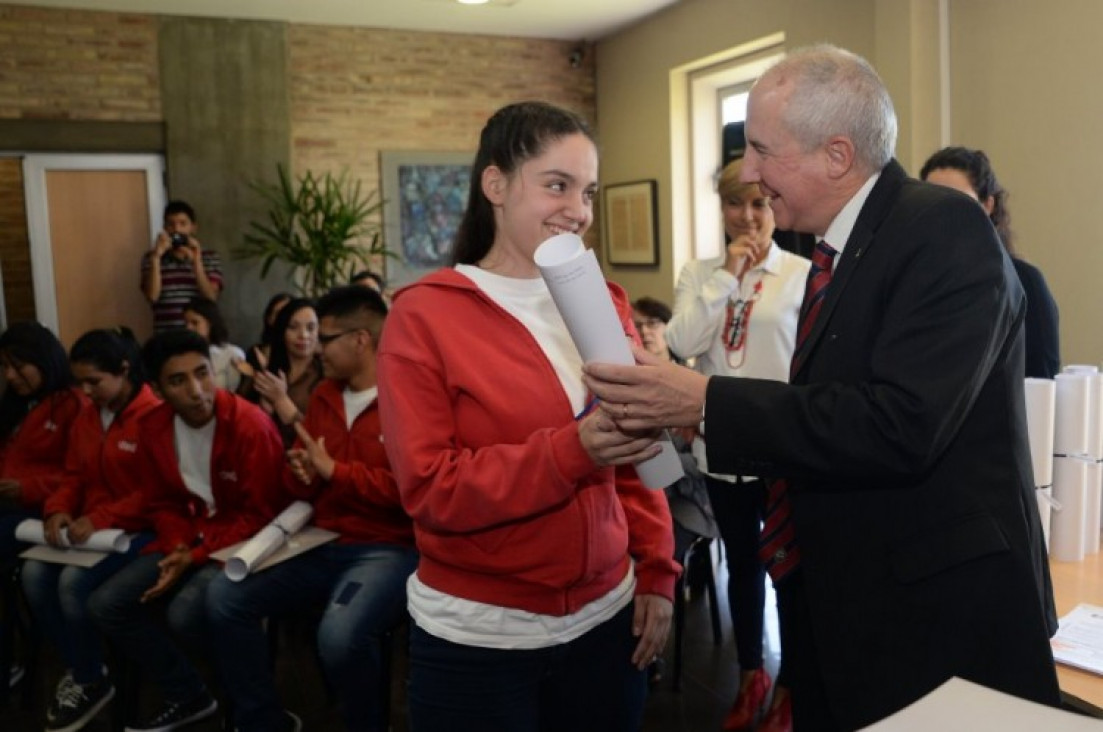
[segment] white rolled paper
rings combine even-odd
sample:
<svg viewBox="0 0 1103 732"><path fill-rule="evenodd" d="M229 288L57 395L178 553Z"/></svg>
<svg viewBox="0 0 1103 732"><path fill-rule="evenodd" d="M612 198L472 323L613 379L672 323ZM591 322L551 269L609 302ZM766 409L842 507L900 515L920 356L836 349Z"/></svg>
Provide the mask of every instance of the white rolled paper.
<svg viewBox="0 0 1103 732"><path fill-rule="evenodd" d="M1052 487L1040 488L1036 490L1040 521L1042 526L1045 546L1048 554L1050 550L1050 533L1051 515L1053 499L1052 498Z"/></svg>
<svg viewBox="0 0 1103 732"><path fill-rule="evenodd" d="M125 553L129 550L133 535L127 533L120 529L104 529L93 532L85 542L80 544L74 544L69 540L67 529L62 529L61 534L62 545L66 548L84 551L91 551ZM26 519L16 526L15 539L25 542L43 545L48 545L45 535L43 522L38 519Z"/></svg>
<svg viewBox="0 0 1103 732"><path fill-rule="evenodd" d="M1054 474L1053 497L1060 507L1053 510L1051 518L1050 555L1060 561L1081 561L1085 555L1084 517L1087 489L1089 462L1081 458L1065 457L1056 457L1054 463Z"/></svg>
<svg viewBox="0 0 1103 732"><path fill-rule="evenodd" d="M1085 556L1098 553L1100 542L1100 523L1099 519L1103 497L1103 463L1097 462L1090 462L1088 466L1085 495L1084 530Z"/></svg>
<svg viewBox="0 0 1103 732"><path fill-rule="evenodd" d="M301 530L309 522L313 512L312 504L302 501L295 501L245 544L226 561L224 571L228 578L235 582L240 582L259 564L285 544L289 537Z"/></svg>
<svg viewBox="0 0 1103 732"><path fill-rule="evenodd" d="M1035 487L1052 486L1053 478L1053 464L1055 417L1056 384L1053 380L1032 378L1026 378L1025 385L1026 415Z"/></svg>
<svg viewBox="0 0 1103 732"><path fill-rule="evenodd" d="M1056 386L1056 397L1054 451L1055 455L1080 456L1088 454L1089 438L1090 402L1092 395L1093 380L1091 374L1071 372L1057 374L1055 378Z"/></svg>
<svg viewBox="0 0 1103 732"><path fill-rule="evenodd" d="M1090 381L1088 397L1088 443L1086 453L1097 461L1103 459L1103 378L1097 366L1084 364L1073 364L1065 367L1064 373L1080 374L1086 376Z"/></svg>
<svg viewBox="0 0 1103 732"><path fill-rule="evenodd" d="M546 240L536 250L534 260L584 362L600 362L632 366L635 362L599 265L592 251L586 249L581 238L573 234L561 234ZM635 466L642 482L650 489L661 489L675 482L684 475L680 459L668 435L664 432L661 440L663 452Z"/></svg>

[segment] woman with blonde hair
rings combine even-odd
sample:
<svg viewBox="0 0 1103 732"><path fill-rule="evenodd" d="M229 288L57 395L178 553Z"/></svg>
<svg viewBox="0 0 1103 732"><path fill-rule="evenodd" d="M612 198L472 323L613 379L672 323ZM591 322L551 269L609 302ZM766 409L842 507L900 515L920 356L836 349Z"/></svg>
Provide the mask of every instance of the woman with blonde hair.
<svg viewBox="0 0 1103 732"><path fill-rule="evenodd" d="M682 269L676 289L673 316L665 329L666 342L675 355L685 360L694 359L697 370L708 375L736 376L787 381L810 261L781 249L772 239L775 226L770 200L755 184L740 183L741 159L726 165L717 183L727 244L721 257L690 262ZM707 483L709 496L728 558L729 575L728 592L741 675L740 690L723 726L725 730L750 729L762 711L772 682L763 667L763 621L765 598L765 567L758 555L760 524L765 506L766 484L759 477L710 474L705 455L706 434L696 436L692 449ZM772 706L759 730L778 732L792 728L784 668L779 672Z"/></svg>

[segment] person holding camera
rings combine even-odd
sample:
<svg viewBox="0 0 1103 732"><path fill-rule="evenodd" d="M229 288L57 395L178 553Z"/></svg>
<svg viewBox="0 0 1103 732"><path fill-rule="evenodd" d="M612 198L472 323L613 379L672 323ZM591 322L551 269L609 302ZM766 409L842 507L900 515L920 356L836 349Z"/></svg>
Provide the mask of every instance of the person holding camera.
<svg viewBox="0 0 1103 732"><path fill-rule="evenodd" d="M220 259L216 252L203 250L195 234L198 228L194 209L185 201L175 200L169 202L164 211L164 228L158 235L151 249L143 256L141 288L153 311L155 332L185 327L184 306L197 295L213 300L217 300L223 284Z"/></svg>

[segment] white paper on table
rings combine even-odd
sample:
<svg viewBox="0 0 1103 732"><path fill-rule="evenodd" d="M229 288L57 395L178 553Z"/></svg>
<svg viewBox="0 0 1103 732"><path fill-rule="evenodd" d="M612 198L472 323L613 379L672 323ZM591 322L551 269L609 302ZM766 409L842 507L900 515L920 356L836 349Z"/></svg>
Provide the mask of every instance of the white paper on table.
<svg viewBox="0 0 1103 732"><path fill-rule="evenodd" d="M82 549L69 549L59 548L46 544L38 544L29 548L20 554L21 558L88 568L93 566L108 556L111 552Z"/></svg>
<svg viewBox="0 0 1103 732"><path fill-rule="evenodd" d="M80 544L73 544L69 542L67 529L62 529L61 534L62 543L65 548L77 551L88 551L126 553L134 536L119 529L104 529L93 532L85 542ZM17 525L15 532L16 539L24 542L43 545L49 545L45 538L44 523L38 519L26 519Z"/></svg>
<svg viewBox="0 0 1103 732"><path fill-rule="evenodd" d="M534 260L584 362L599 362L623 365L634 365L635 361L599 265L592 251L586 249L581 238L573 234L561 234L546 240L536 250ZM663 489L684 476L682 465L672 442L664 430L661 440L662 453L635 465L642 482L650 489Z"/></svg>
<svg viewBox="0 0 1103 732"><path fill-rule="evenodd" d="M1058 631L1050 641L1055 661L1094 673L1103 675L1103 607L1087 604L1080 604L1068 614L1060 619Z"/></svg>
<svg viewBox="0 0 1103 732"><path fill-rule="evenodd" d="M1035 487L1051 486L1053 479L1053 467L1056 385L1052 379L1025 378L1025 387L1026 415Z"/></svg>
<svg viewBox="0 0 1103 732"><path fill-rule="evenodd" d="M889 717L862 729L866 732L973 732L995 730L1003 732L1100 732L1100 721L1042 705L1003 693L960 678L954 677L917 701Z"/></svg>
<svg viewBox="0 0 1103 732"><path fill-rule="evenodd" d="M212 554L213 558L225 561L224 571L229 579L239 582L252 572L282 561L335 538L337 534L320 529L315 532L304 532L303 529L313 514L313 507L305 501L295 501L250 539ZM295 546L288 548L292 536L295 540ZM278 559L274 555L285 549Z"/></svg>

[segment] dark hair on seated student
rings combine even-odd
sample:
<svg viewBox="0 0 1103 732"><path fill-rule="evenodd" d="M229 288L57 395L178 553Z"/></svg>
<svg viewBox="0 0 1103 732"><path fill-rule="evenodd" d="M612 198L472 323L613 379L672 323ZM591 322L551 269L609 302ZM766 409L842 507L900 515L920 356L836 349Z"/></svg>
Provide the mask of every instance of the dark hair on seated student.
<svg viewBox="0 0 1103 732"><path fill-rule="evenodd" d="M293 298L280 310L273 324L271 340L269 344L268 371L275 373L282 371L286 374L290 373L290 358L287 347L286 338L286 332L294 315L305 308L314 308L314 302L307 298Z"/></svg>
<svg viewBox="0 0 1103 732"><path fill-rule="evenodd" d="M167 361L171 358L189 353L196 353L208 359L210 358L209 344L205 338L190 330L180 328L157 333L149 338L144 345L141 352L143 366L151 381L156 384L160 381L162 369Z"/></svg>
<svg viewBox="0 0 1103 732"><path fill-rule="evenodd" d="M183 213L194 223L197 223L197 218L194 210L192 206L183 200L173 200L168 202L164 210L163 217L165 219L172 215Z"/></svg>
<svg viewBox="0 0 1103 732"><path fill-rule="evenodd" d="M36 393L24 396L19 394L12 388L6 388L0 399L0 439L5 439L11 435L31 409L33 404L56 392L67 388L73 383L64 348L56 336L46 327L35 321L13 323L0 337L0 351L15 365L30 364L36 367L42 376L42 384Z"/></svg>
<svg viewBox="0 0 1103 732"><path fill-rule="evenodd" d="M280 292L273 295L267 303L264 309L262 319L263 326L260 339L260 343L264 345L270 345L272 341L274 332L275 324L272 320L272 314L282 302L283 305L294 299L291 294L284 292Z"/></svg>
<svg viewBox="0 0 1103 732"><path fill-rule="evenodd" d="M214 345L221 345L229 341L229 332L223 316L218 306L214 301L202 296L196 296L190 300L184 308L184 312L193 311L202 317L207 321L209 329L209 342Z"/></svg>
<svg viewBox="0 0 1103 732"><path fill-rule="evenodd" d="M665 303L655 298L649 297L642 297L632 303L632 307L641 314L649 318L656 318L660 320L664 323L668 323L672 316L672 312L669 306Z"/></svg>
<svg viewBox="0 0 1103 732"><path fill-rule="evenodd" d="M350 279L350 285L356 285L365 280L370 280L376 283L377 289L381 291L385 289L385 280L380 274L371 270L365 270L355 273Z"/></svg>
<svg viewBox="0 0 1103 732"><path fill-rule="evenodd" d="M315 308L319 320L327 316L342 320L355 319L362 321L377 347L382 333L384 321L388 312L387 306L380 293L372 289L354 285L333 288L316 303Z"/></svg>
<svg viewBox="0 0 1103 732"><path fill-rule="evenodd" d="M132 331L123 325L112 329L99 329L90 331L82 335L71 347L69 355L70 364L83 363L88 364L101 371L118 376L126 371L128 380L132 387L135 396L145 380L140 347Z"/></svg>

